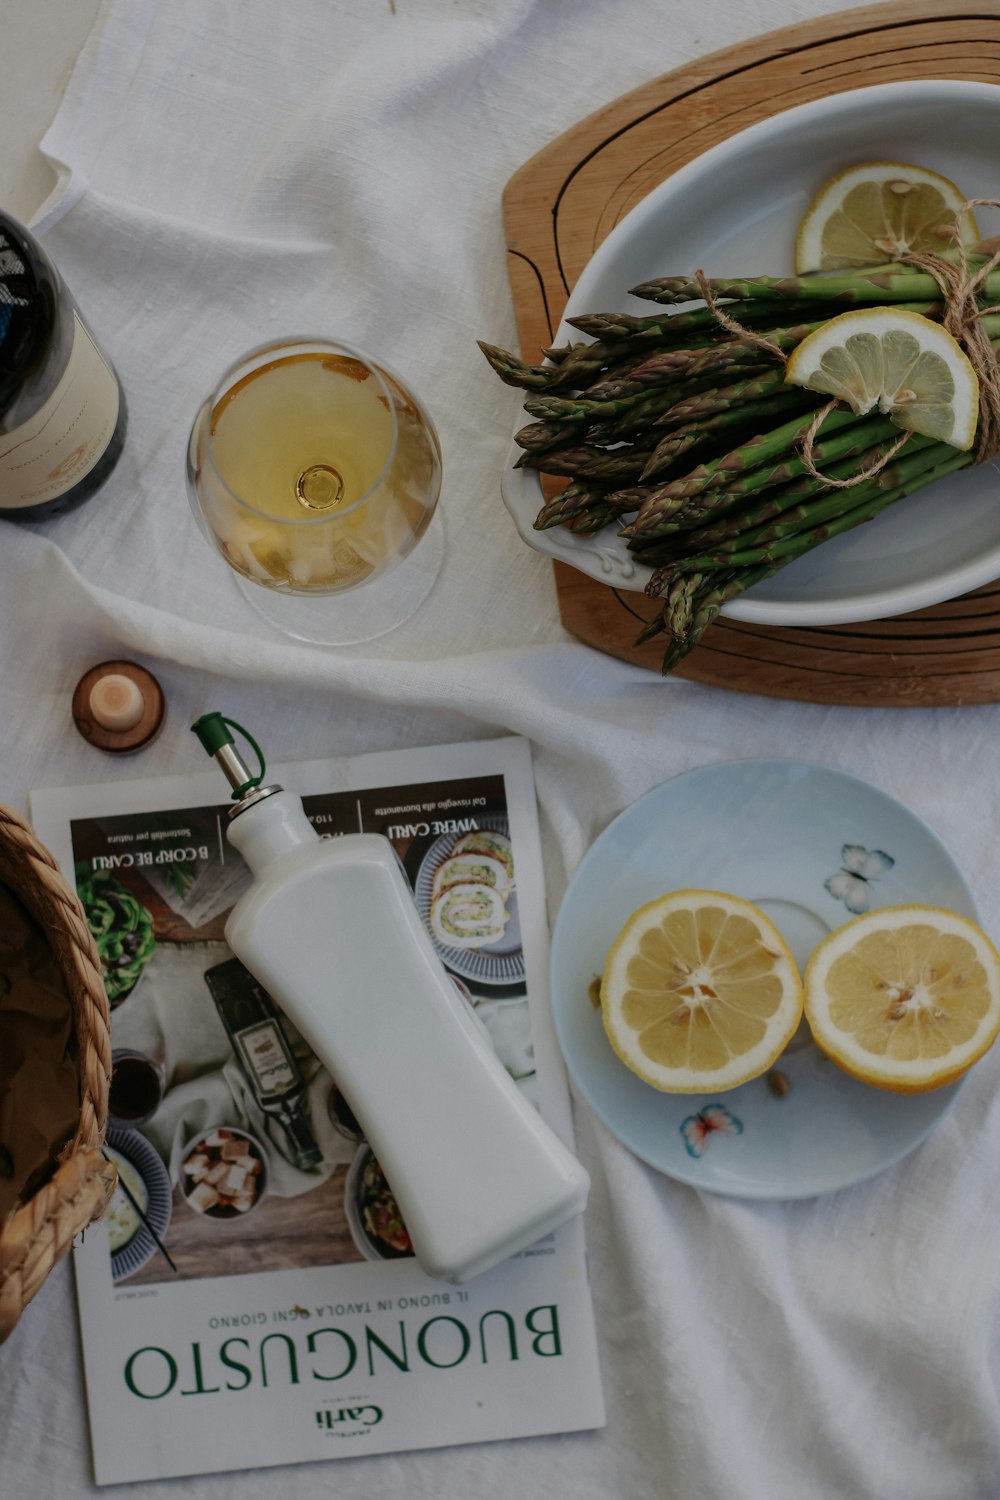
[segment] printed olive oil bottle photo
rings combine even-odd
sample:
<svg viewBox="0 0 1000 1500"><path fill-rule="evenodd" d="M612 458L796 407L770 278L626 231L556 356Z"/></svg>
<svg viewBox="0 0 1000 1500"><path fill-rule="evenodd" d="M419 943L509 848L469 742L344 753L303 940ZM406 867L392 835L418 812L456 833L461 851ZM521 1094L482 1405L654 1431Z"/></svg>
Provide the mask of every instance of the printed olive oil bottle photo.
<svg viewBox="0 0 1000 1500"><path fill-rule="evenodd" d="M269 995L237 959L222 962L206 972L205 979L231 1043L237 1061L261 1109L279 1123L285 1135L289 1157L300 1170L307 1170L321 1161L322 1154L311 1133L306 1112L306 1084L282 1028L281 1022Z"/></svg>

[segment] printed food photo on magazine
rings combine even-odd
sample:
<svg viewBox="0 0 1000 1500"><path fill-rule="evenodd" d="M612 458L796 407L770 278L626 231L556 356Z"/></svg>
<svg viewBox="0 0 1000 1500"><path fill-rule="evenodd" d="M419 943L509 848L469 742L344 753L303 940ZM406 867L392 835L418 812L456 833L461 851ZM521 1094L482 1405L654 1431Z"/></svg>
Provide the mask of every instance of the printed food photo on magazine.
<svg viewBox="0 0 1000 1500"><path fill-rule="evenodd" d="M111 1011L112 1067L106 1149L120 1180L105 1221L90 1228L74 1256L98 1483L598 1426L603 1419L580 1223L569 1223L459 1289L422 1271L392 1187L345 1090L225 940L226 919L252 882L249 868L228 841L217 777L35 793L33 809L73 876L102 964ZM346 785L337 762L305 762L287 772L320 839L358 832L383 834L395 850L420 922L456 996L522 1094L564 1138L570 1134L568 1096L547 1008L544 891L528 746L511 741L370 756L352 766L357 785ZM238 1439L207 1443L192 1394L239 1408ZM128 1397L134 1441L115 1441L115 1401ZM572 1382L561 1373L570 1354L579 1360ZM393 1387L409 1376L405 1410ZM171 1455L150 1456L168 1434Z"/></svg>

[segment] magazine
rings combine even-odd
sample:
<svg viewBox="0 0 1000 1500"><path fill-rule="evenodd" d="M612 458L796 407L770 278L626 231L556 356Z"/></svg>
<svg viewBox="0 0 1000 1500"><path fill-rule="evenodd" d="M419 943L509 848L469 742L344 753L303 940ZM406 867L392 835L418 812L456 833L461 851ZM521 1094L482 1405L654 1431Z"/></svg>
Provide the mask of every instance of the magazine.
<svg viewBox="0 0 1000 1500"><path fill-rule="evenodd" d="M73 1251L96 1482L105 1484L595 1428L604 1420L581 1218L460 1288L431 1278L418 1267L387 1181L336 1081L224 942L225 919L250 877L225 835L225 784L215 768L186 777L37 792L31 797L34 827L76 885L98 945L112 1011L113 1074L106 1150L119 1167L120 1184L106 1218L89 1228ZM547 937L542 866L529 746L508 739L272 767L267 776L302 796L307 815L321 836L377 831L391 840L412 886L415 902L458 993L485 1026L501 1061L548 1123L571 1145L569 1096L547 1006ZM483 946L448 946L432 912L437 867L466 850L486 850L513 878L504 916Z"/></svg>

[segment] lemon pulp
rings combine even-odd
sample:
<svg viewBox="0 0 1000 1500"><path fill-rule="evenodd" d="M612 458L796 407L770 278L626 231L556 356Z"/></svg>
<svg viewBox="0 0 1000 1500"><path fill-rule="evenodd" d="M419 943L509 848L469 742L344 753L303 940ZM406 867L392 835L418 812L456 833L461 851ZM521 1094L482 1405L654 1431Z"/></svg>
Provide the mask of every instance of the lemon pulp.
<svg viewBox="0 0 1000 1500"><path fill-rule="evenodd" d="M842 171L823 184L800 223L796 243L796 272L843 269L896 261L912 251L945 251L954 247L955 224L958 219L962 241L971 248L980 237L972 212L962 212L966 197L954 183L937 172L912 164L885 161L859 164Z"/></svg>
<svg viewBox="0 0 1000 1500"><path fill-rule="evenodd" d="M1000 1029L1000 957L977 925L957 915L931 907L884 908L856 919L827 938L811 957L805 979L805 1011L816 1041L840 1066L868 1083L901 1092L921 1092L956 1080L989 1048Z"/></svg>
<svg viewBox="0 0 1000 1500"><path fill-rule="evenodd" d="M801 1014L801 984L792 956L768 917L751 903L722 892L681 891L664 896L633 913L609 953L601 988L602 1015L609 1039L623 1061L644 1080L664 1090L685 1093L731 1088L767 1070L793 1034Z"/></svg>
<svg viewBox="0 0 1000 1500"><path fill-rule="evenodd" d="M947 329L918 314L892 307L857 308L831 319L796 345L786 365L786 382L835 397L862 415L877 407L902 428L929 436L964 451L974 443L979 415L979 380L967 355Z"/></svg>

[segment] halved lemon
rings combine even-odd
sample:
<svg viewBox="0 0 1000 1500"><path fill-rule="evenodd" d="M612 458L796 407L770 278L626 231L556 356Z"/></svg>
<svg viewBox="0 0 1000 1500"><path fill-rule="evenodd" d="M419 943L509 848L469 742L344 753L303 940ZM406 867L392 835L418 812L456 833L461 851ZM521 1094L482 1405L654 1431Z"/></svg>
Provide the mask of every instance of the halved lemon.
<svg viewBox="0 0 1000 1500"><path fill-rule="evenodd" d="M791 353L786 366L786 382L836 397L861 415L877 407L900 427L934 438L965 451L975 440L979 414L979 380L967 355L951 334L940 325L916 313L891 307L864 307L838 315L807 336Z"/></svg>
<svg viewBox="0 0 1000 1500"><path fill-rule="evenodd" d="M910 164L883 161L859 164L839 173L823 185L800 223L796 243L796 269L799 274L892 262L911 251L944 251L953 247L955 223L967 198L952 181L929 169ZM981 237L972 213L966 210L960 221L961 238L968 247L975 245Z"/></svg>
<svg viewBox="0 0 1000 1500"><path fill-rule="evenodd" d="M610 1043L625 1064L648 1083L663 1091L686 1094L728 1090L767 1071L797 1029L802 1011L802 984L795 961L772 921L754 904L730 894L703 890L680 890L660 897L633 913L608 952L601 987L601 1013Z"/></svg>
<svg viewBox="0 0 1000 1500"><path fill-rule="evenodd" d="M915 905L878 909L857 918L831 933L813 952L805 973L805 1012L816 1043L839 1067L868 1084L899 1093L920 1093L953 1082L987 1051L1000 1031L1000 957L987 935L973 922L950 911Z"/></svg>

